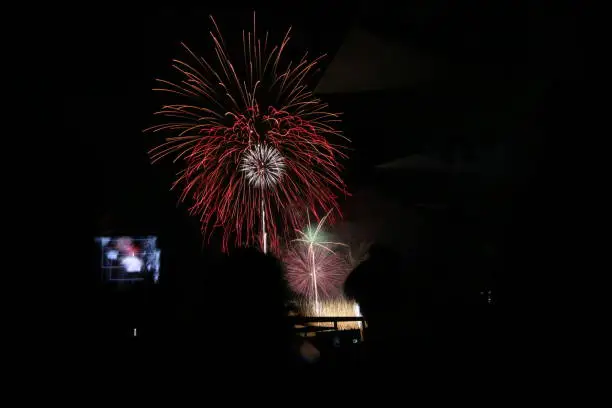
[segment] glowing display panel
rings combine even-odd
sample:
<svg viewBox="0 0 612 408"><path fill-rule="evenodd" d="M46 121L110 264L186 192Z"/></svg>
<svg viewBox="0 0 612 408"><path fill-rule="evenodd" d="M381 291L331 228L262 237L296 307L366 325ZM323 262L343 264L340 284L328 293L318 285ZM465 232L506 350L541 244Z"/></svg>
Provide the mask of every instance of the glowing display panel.
<svg viewBox="0 0 612 408"><path fill-rule="evenodd" d="M100 262L100 266L104 280L111 282L135 282L149 280L155 283L158 282L160 270L160 251L157 247L157 237L152 236L146 237L134 237L123 236L119 237L97 237L95 242L99 243L101 249Z"/></svg>

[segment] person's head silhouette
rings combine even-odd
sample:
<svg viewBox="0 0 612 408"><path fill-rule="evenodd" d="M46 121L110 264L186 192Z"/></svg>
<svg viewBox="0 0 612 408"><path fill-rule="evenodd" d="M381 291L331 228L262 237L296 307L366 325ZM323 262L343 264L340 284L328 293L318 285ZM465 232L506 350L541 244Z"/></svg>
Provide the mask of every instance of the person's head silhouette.
<svg viewBox="0 0 612 408"><path fill-rule="evenodd" d="M290 326L288 326L287 309L288 291L282 267L278 260L272 255L264 254L257 249L235 249L229 253L220 269L211 274L210 287L205 290L209 312L214 316L210 323L220 336L216 345L233 358L250 360L265 361L282 358L289 347Z"/></svg>

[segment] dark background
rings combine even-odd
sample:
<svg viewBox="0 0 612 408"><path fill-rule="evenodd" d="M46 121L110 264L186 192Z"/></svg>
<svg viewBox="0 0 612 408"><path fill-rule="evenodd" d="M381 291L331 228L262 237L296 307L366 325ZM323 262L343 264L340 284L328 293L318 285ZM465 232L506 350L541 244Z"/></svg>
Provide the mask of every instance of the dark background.
<svg viewBox="0 0 612 408"><path fill-rule="evenodd" d="M158 234L164 251L161 257L175 269L200 269L201 247L198 224L177 201L177 193L167 191L172 180L171 165L150 166L146 152L156 141L141 131L152 123L152 114L160 105L160 97L152 92L154 78L169 76L171 59L180 55L181 40L203 55L210 51L208 14L214 15L227 41L240 40L241 29L250 27L252 9L256 7L258 28L268 28L278 41L288 26L293 26L292 46L299 52L307 47L313 54L329 53L321 68L332 61L351 27L356 26L425 57L431 66L427 80L405 87L324 95L334 109L345 112L343 127L354 148L344 175L355 198L344 205L348 219L359 224L361 214L369 212L365 191L376 190L375 196L404 203L394 216L404 219L415 212L426 232L422 236L444 238L446 249L472 236L474 241L491 244L496 264L494 280L501 300L525 305L538 301L542 292L534 286L560 261L555 254L572 238L557 233L561 216L568 223L562 209L572 198L571 178L567 176L566 153L579 132L576 102L579 98L582 60L576 37L580 10L507 1L459 3L440 1L410 2L398 8L397 2L316 2L243 7L195 7L176 3L171 7L131 9L108 5L66 10L55 26L58 37L55 63L61 66L65 139L72 141L63 161L67 169L62 178L67 212L76 220L72 230L77 241L102 233L121 234ZM448 165L468 161L478 169L472 175L446 171L427 171L409 166L396 171L382 171L374 166L414 154L435 157ZM533 322L536 309L526 309L515 318ZM384 233L390 241L403 241L406 231ZM76 281L91 282L96 278L79 276Z"/></svg>

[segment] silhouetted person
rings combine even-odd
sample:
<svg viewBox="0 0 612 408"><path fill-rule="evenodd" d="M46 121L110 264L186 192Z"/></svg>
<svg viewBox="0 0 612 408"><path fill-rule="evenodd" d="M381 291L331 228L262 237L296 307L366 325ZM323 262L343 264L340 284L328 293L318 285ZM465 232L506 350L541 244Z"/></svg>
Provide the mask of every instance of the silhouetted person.
<svg viewBox="0 0 612 408"><path fill-rule="evenodd" d="M372 245L368 259L362 263L350 274L345 283L345 292L359 304L361 312L367 321L368 327L366 331L365 343L369 351L368 355L371 360L381 363L396 363L417 358L422 358L425 353L422 349L427 343L423 340L431 334L430 312L431 296L430 286L424 274L409 264L398 253L384 246Z"/></svg>
<svg viewBox="0 0 612 408"><path fill-rule="evenodd" d="M277 259L270 255L266 255L255 249L237 249L231 251L221 264L218 270L202 272L208 275L201 281L200 300L197 310L193 311L190 324L197 326L189 334L189 340L198 350L198 358L207 364L214 364L221 367L234 366L242 370L252 368L262 369L262 365L268 368L283 368L292 362L291 347L292 333L287 316L288 290L281 265Z"/></svg>

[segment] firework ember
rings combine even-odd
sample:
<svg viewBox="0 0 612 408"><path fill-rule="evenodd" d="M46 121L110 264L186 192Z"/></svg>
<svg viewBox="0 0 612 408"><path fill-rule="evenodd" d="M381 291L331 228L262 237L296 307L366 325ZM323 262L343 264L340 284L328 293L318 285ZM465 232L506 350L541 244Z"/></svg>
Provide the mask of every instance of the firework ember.
<svg viewBox="0 0 612 408"><path fill-rule="evenodd" d="M281 58L289 40L289 29L280 45L270 46L267 32L263 41L257 37L254 15L252 32L243 33L243 50L239 65L232 59L215 21L211 18L214 28L210 33L216 58L213 64L184 47L189 58L187 62L175 60L173 66L180 77L178 81L157 80L162 85L155 90L167 93L172 100L157 112L164 122L148 129L153 132L162 132L167 135L164 143L150 151L153 162L170 155L185 165L174 185L182 188L181 200L191 200L191 213L200 217L203 231L208 237L215 228L223 229L222 247L226 251L232 239L238 245L266 245L266 234L270 237L270 248L277 252L280 240L300 225L299 209L306 207L315 212L339 211L337 197L348 192L340 175L340 160L346 158L339 141L346 140L336 128L339 118L337 114L326 112L327 105L314 96L308 85L308 80L321 58L308 61L305 54L300 60L283 64Z"/></svg>

